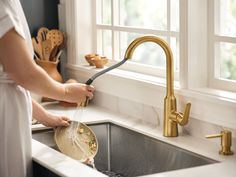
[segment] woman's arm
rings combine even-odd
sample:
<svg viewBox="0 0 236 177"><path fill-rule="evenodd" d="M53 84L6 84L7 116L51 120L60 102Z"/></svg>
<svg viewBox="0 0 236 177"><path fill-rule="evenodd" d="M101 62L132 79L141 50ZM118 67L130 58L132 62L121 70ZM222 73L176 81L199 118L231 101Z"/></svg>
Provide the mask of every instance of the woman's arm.
<svg viewBox="0 0 236 177"><path fill-rule="evenodd" d="M49 112L46 110L39 104L36 101L32 100L33 110L33 117L41 123L46 126L51 127L64 126L68 126L69 124L70 119L67 117L63 116L59 116Z"/></svg>
<svg viewBox="0 0 236 177"><path fill-rule="evenodd" d="M83 84L76 83L66 84L61 84L55 81L50 77L48 76L46 72L37 65L33 60L30 53L26 42L13 28L3 36L0 40L0 62L3 66L6 73L8 73L9 77L15 81L15 82L28 90L43 96L52 98L57 100L61 100L70 102L79 103L83 102L86 98L86 96L91 99L93 96L94 87Z"/></svg>

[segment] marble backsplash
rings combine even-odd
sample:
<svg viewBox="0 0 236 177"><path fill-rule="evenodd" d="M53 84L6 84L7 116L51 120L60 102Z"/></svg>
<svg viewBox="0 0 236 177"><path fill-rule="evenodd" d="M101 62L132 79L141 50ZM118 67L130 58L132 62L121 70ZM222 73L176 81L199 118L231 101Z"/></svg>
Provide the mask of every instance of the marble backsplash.
<svg viewBox="0 0 236 177"><path fill-rule="evenodd" d="M143 121L155 127L159 127L162 128L163 126L163 108L154 107L149 105L144 104L121 98L117 96L110 95L102 92L96 91L95 96L92 102L94 104L112 111L127 116L137 119L137 121ZM186 126L182 127L179 126L179 132L184 134L189 135L200 138L204 138L206 136L204 135L213 134L219 134L222 129L226 129L232 131L233 140L233 144L235 144L236 140L236 129L231 129L207 122L190 117L189 123ZM214 139L209 139L209 141L212 141L218 144L220 143L220 138L216 138Z"/></svg>

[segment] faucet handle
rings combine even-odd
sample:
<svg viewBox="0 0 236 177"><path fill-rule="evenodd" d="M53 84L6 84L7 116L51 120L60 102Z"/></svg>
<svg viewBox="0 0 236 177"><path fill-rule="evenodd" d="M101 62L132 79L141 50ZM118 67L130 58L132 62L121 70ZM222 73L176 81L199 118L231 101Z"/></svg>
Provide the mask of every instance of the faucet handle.
<svg viewBox="0 0 236 177"><path fill-rule="evenodd" d="M189 119L191 104L192 103L187 103L187 105L186 105L184 113L175 112L176 120L181 126L183 126L187 124Z"/></svg>
<svg viewBox="0 0 236 177"><path fill-rule="evenodd" d="M221 151L220 149L219 154L226 155L233 155L233 151L231 151L232 138L232 134L231 131L226 130L222 130L220 134L207 135L204 137L209 138L214 138L221 137Z"/></svg>

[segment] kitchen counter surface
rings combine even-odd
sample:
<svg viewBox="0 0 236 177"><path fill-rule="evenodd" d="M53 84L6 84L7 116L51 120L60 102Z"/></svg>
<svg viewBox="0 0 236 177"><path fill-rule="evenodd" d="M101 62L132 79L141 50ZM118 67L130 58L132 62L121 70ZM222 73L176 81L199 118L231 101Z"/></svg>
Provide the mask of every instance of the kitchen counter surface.
<svg viewBox="0 0 236 177"><path fill-rule="evenodd" d="M180 134L179 137L173 138L167 138L162 136L162 129L154 126L138 119L136 119L118 114L97 106L90 105L77 112L76 117L81 117L81 119L79 120L75 118L75 108L67 108L59 106L57 103L51 103L47 104L44 104L44 107L50 111L62 115L66 115L72 118L71 119L80 121L86 123L90 123L111 122L130 129L152 137L168 143L188 150L215 160L221 162L214 164L196 167L149 175L147 176L154 177L170 177L174 176L189 177L202 177L206 176L223 177L236 177L236 155L230 156L223 156L218 154L219 148L220 150L220 145L212 142L203 138L198 138L194 137L184 134ZM85 165L62 154L35 140L32 140L32 151L33 159L40 164L55 173L61 176L66 176L97 177L101 177L106 176L101 173L96 171ZM42 129L46 128L40 124L32 125L32 130ZM235 148L235 142L233 142L233 148Z"/></svg>

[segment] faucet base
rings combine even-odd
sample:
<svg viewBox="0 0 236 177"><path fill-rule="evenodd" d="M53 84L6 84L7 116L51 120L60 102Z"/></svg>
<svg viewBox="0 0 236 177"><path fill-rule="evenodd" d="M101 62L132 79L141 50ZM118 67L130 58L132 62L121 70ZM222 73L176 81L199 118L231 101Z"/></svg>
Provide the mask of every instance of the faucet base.
<svg viewBox="0 0 236 177"><path fill-rule="evenodd" d="M164 100L164 123L163 136L168 137L177 137L178 135L178 124L173 117L172 113L176 111L176 99L173 95L171 96L166 96Z"/></svg>
<svg viewBox="0 0 236 177"><path fill-rule="evenodd" d="M178 127L176 122L170 121L168 123L164 125L164 129L163 136L168 137L177 137L178 135Z"/></svg>

